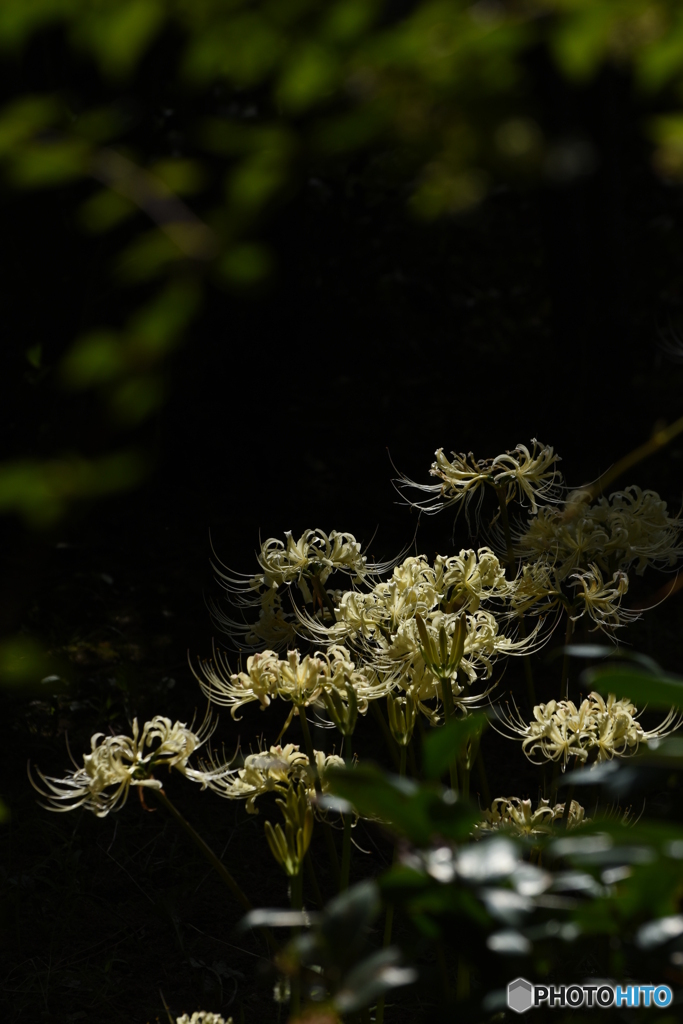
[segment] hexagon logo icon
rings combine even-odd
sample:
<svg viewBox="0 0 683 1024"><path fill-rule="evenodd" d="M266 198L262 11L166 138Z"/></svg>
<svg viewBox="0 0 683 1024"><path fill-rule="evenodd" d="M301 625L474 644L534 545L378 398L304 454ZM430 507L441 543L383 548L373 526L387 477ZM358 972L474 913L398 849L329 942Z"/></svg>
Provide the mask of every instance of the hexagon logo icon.
<svg viewBox="0 0 683 1024"><path fill-rule="evenodd" d="M508 998L507 996L508 1007L516 1013L524 1013L532 1007L533 1003L533 987L531 983L523 978L518 978L508 984Z"/></svg>

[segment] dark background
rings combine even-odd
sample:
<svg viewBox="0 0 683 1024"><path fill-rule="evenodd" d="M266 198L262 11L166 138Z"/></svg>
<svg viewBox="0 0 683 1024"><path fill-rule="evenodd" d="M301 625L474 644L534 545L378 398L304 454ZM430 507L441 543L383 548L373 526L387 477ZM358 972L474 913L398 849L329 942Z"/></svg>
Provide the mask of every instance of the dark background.
<svg viewBox="0 0 683 1024"><path fill-rule="evenodd" d="M679 414L683 370L660 349L680 325L683 278L681 190L654 177L639 127L643 113L625 76L607 70L580 90L557 78L541 55L536 60L540 117L545 133L564 142L570 164L546 180L523 187L501 182L476 210L426 226L405 212L408 187L386 174L387 152L371 152L304 174L262 230L276 257L270 280L249 292L213 291L172 366L169 401L137 438L153 452L154 467L145 484L129 494L79 506L57 526L38 533L9 518L3 523L2 631L34 637L51 653L63 684L3 695L6 729L2 794L13 814L3 833L6 1021L142 1022L165 1018L159 989L177 1015L202 1006L249 1021L276 1020L259 942L230 931L238 916L172 824L131 804L103 822L81 814L53 816L37 810L23 768L27 758L60 776L68 765L64 734L77 758L95 730L126 730L128 719L162 714L188 721L201 701L186 658L209 657L214 633L205 601L220 594L209 566L211 550L231 569L250 573L260 538L313 527L351 531L378 558L389 558L412 540L417 520L390 484L397 471L425 483L436 447L490 457L535 437L559 451L569 484L585 483ZM74 213L81 185L58 193L4 193L1 250L5 454L35 456L58 448L98 453L113 431L94 404L61 392L52 370L71 338L94 322L118 319L136 299L112 285L109 263L116 239L94 241L81 233ZM171 781L170 792L260 905L285 905L285 888L262 842L262 820L187 790ZM188 111L177 110L148 69L133 90L141 131L160 149L177 145ZM682 606L678 597L635 629L632 642L673 670ZM680 507L682 446L676 442L631 475ZM465 521L448 512L420 523L416 547L430 556L469 543ZM490 742L493 787L535 785L519 751ZM251 709L239 725L223 715L220 738L248 749L262 728L271 743L281 724ZM65 70L39 50L7 85L19 88L47 73L51 88ZM360 876L382 869L390 850L370 828L354 868ZM45 373L29 369L23 351L40 340L48 353ZM419 997L389 1019L420 1020ZM665 581L654 575L633 594L646 597ZM660 793L656 807L666 815L672 809Z"/></svg>

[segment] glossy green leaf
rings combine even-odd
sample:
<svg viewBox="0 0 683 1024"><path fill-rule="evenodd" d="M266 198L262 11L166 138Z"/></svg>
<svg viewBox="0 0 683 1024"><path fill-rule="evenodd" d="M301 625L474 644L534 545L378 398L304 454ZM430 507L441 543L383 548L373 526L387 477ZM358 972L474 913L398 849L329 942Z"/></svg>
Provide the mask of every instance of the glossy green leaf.
<svg viewBox="0 0 683 1024"><path fill-rule="evenodd" d="M374 766L365 765L352 771L331 771L327 774L332 792L349 801L362 816L379 819L417 844L428 844L438 835L454 839L466 839L479 815L472 805L451 800L451 794L443 794L433 786L419 786L414 781L385 773Z"/></svg>
<svg viewBox="0 0 683 1024"><path fill-rule="evenodd" d="M641 708L645 705L669 709L673 707L683 707L683 678L666 675L654 675L635 668L623 667L608 667L588 670L583 676L586 686L605 694L613 693L620 698L625 696Z"/></svg>
<svg viewBox="0 0 683 1024"><path fill-rule="evenodd" d="M435 780L441 777L456 760L462 755L464 746L471 740L476 740L488 725L487 715L477 712L465 718L454 720L437 729L431 730L425 739L423 747L423 769L426 778Z"/></svg>

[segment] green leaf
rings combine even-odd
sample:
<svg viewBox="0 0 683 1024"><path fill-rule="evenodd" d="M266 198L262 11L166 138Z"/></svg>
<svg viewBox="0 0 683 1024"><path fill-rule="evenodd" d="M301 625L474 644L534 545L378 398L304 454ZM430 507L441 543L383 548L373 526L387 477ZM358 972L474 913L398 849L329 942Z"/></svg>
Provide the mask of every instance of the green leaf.
<svg viewBox="0 0 683 1024"><path fill-rule="evenodd" d="M35 641L27 637L17 636L0 642L0 687L13 689L32 684L36 684L52 672L54 665L50 662L41 646Z"/></svg>
<svg viewBox="0 0 683 1024"><path fill-rule="evenodd" d="M131 72L163 23L166 15L164 4L159 0L111 0L81 12L71 23L71 38L75 44L91 52L96 58L104 75L114 79L123 77Z"/></svg>
<svg viewBox="0 0 683 1024"><path fill-rule="evenodd" d="M272 269L272 258L268 249L256 243L245 243L232 247L219 264L218 271L228 282L238 285L249 285L254 284L266 278Z"/></svg>
<svg viewBox="0 0 683 1024"><path fill-rule="evenodd" d="M342 1014L351 1013L377 1002L378 998L393 989L413 983L417 978L417 970L413 967L400 965L402 954L398 947L389 947L375 952L352 969L344 978L341 986L335 995L333 1001L336 1008Z"/></svg>
<svg viewBox="0 0 683 1024"><path fill-rule="evenodd" d="M443 726L430 732L424 741L423 752L423 768L426 779L438 780L448 769L451 764L462 756L465 745L471 740L479 737L488 725L487 716L483 713L477 713L464 718L454 720Z"/></svg>
<svg viewBox="0 0 683 1024"><path fill-rule="evenodd" d="M590 688L604 694L614 693L617 698L626 697L641 707L645 705L669 709L673 707L683 707L683 678L666 675L657 675L626 667L608 667L588 670L582 677Z"/></svg>
<svg viewBox="0 0 683 1024"><path fill-rule="evenodd" d="M78 339L64 357L60 370L62 380L69 388L80 389L108 382L116 378L123 372L125 364L123 352L119 337L116 333L110 330L98 330Z"/></svg>
<svg viewBox="0 0 683 1024"><path fill-rule="evenodd" d="M148 172L161 180L168 189L178 194L191 194L200 191L205 183L205 174L201 165L195 160L175 158L158 161L147 168Z"/></svg>
<svg viewBox="0 0 683 1024"><path fill-rule="evenodd" d="M141 375L129 379L121 383L112 393L109 400L109 408L118 422L128 425L133 425L139 423L158 409L163 403L166 394L166 390L163 380L157 376Z"/></svg>
<svg viewBox="0 0 683 1024"><path fill-rule="evenodd" d="M5 106L0 113L0 155L10 154L22 143L28 140L38 132L54 125L63 115L63 106L56 96L34 96L28 95Z"/></svg>
<svg viewBox="0 0 683 1024"><path fill-rule="evenodd" d="M27 143L17 149L8 168L8 177L13 184L25 188L48 187L62 184L82 177L88 173L89 165L90 146L80 138L41 143Z"/></svg>
<svg viewBox="0 0 683 1024"><path fill-rule="evenodd" d="M131 317L126 329L125 346L128 359L131 364L146 364L161 357L176 346L179 339L196 310L201 298L201 291L196 283L182 280L172 282Z"/></svg>
<svg viewBox="0 0 683 1024"><path fill-rule="evenodd" d="M138 452L121 452L95 460L76 458L64 458L44 462L25 460L0 464L0 511L19 512L32 526L43 527L56 522L64 513L69 502L80 499L98 497L132 487L142 479L146 470L144 461Z"/></svg>
<svg viewBox="0 0 683 1024"><path fill-rule="evenodd" d="M135 282L153 279L166 270L169 265L185 258L186 255L162 229L153 229L137 237L119 256L116 265L116 276L123 282ZM188 229L194 225L187 225Z"/></svg>
<svg viewBox="0 0 683 1024"><path fill-rule="evenodd" d="M339 79L340 71L338 61L334 52L313 41L309 41L293 51L284 69L276 88L276 98L285 109L298 113L322 101L332 93Z"/></svg>
<svg viewBox="0 0 683 1024"><path fill-rule="evenodd" d="M418 845L427 845L437 836L455 839L466 839L480 815L469 803L453 802L450 791L444 794L434 786L419 786L412 780L385 773L375 766L365 765L352 771L330 770L326 775L332 792L348 800L362 816L379 819Z"/></svg>
<svg viewBox="0 0 683 1024"><path fill-rule="evenodd" d="M638 80L647 90L654 91L660 89L670 80L680 75L683 70L683 19L679 19L678 24L671 28L658 39L647 46L639 47L635 55L636 73Z"/></svg>
<svg viewBox="0 0 683 1024"><path fill-rule="evenodd" d="M79 214L80 223L88 230L94 233L99 233L109 230L139 211L139 208L129 200L122 196L117 192L108 189L104 189L97 192L82 205Z"/></svg>
<svg viewBox="0 0 683 1024"><path fill-rule="evenodd" d="M285 34L269 23L262 14L254 12L230 17L222 24L211 24L204 33L196 34L190 41L184 60L183 73L191 82L204 84L223 74L239 85L249 86L260 82L276 65L287 44Z"/></svg>
<svg viewBox="0 0 683 1024"><path fill-rule="evenodd" d="M588 79L597 69L607 54L613 30L622 13L617 4L597 3L587 5L575 13L568 13L564 18L558 19L558 26L551 39L552 50L561 69L568 77L578 80Z"/></svg>

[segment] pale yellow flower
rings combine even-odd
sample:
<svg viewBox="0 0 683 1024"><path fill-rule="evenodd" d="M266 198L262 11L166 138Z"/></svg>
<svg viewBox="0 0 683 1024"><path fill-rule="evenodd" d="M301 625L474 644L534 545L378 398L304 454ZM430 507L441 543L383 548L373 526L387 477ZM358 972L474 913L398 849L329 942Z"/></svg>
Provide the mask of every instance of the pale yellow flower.
<svg viewBox="0 0 683 1024"><path fill-rule="evenodd" d="M572 586L576 587L578 591L574 598L574 609L576 613L570 617L575 621L587 614L596 623L596 627L606 631L637 620L640 616L639 612L620 607L622 598L628 591L629 583L626 573L618 570L612 577L611 586L604 582L602 574L596 564L592 563L587 570L574 573L569 577Z"/></svg>
<svg viewBox="0 0 683 1024"><path fill-rule="evenodd" d="M475 826L475 833L477 837L483 834L503 828L507 829L521 836L530 836L551 834L558 822L563 822L566 803L558 803L553 806L544 798L539 801L537 807L533 809L531 800L514 797L502 797L494 800L491 808L482 812L483 820ZM565 824L567 829L575 828L590 821L585 815L585 809L576 801L572 799Z"/></svg>
<svg viewBox="0 0 683 1024"><path fill-rule="evenodd" d="M636 752L641 742L667 735L681 726L681 716L674 708L669 712L659 726L649 731L644 730L639 721L639 712L627 698L616 699L611 693L606 700L596 692L591 692L578 707L570 700L553 701L533 707L533 721L526 723L516 711L507 715L503 721L511 732L523 738L522 749L532 763L540 764L549 761L560 761L564 768L572 758L578 764L599 762Z"/></svg>
<svg viewBox="0 0 683 1024"><path fill-rule="evenodd" d="M285 535L285 542L272 537L263 543L258 558L262 573L251 578L251 586L255 588L274 588L296 582L309 603L313 598L306 579L315 575L323 586L333 571L343 571L359 581L366 572L366 556L361 554L361 546L352 534L333 531L328 535L319 529L305 531L297 541L288 530Z"/></svg>
<svg viewBox="0 0 683 1024"><path fill-rule="evenodd" d="M315 773L321 780L322 791L326 791L325 772L331 767L344 767L344 759L336 755L326 755L320 751L315 751L315 771L310 768L309 758L294 743L283 746L271 746L268 750L246 756L242 768L235 769L229 774L218 775L208 783L209 788L224 798L234 800L245 800L248 813L257 814L255 802L258 797L270 792L284 794L292 784L304 784L312 802L315 794Z"/></svg>
<svg viewBox="0 0 683 1024"><path fill-rule="evenodd" d="M648 566L664 567L673 565L683 553L680 537L682 524L680 517L669 517L666 503L654 492L633 486L601 498L592 505L585 501L585 492L571 492L563 508L542 508L516 540L516 549L523 558L543 559L552 562L558 579L562 580L571 572L595 561L604 571L627 570L635 564L637 573L642 574Z"/></svg>
<svg viewBox="0 0 683 1024"><path fill-rule="evenodd" d="M472 453L451 453L452 459L448 459L441 448L435 452L435 460L430 470L430 475L438 477L444 482L440 485L419 485L405 477L401 479L402 486L414 487L434 496L416 506L428 512L436 512L452 505L463 503L467 506L476 492L482 493L483 486L490 485L502 492L507 504L516 496L523 502L528 501L533 512L537 512L539 500L550 501L556 500L562 488L562 477L556 465L559 459L551 447L545 446L532 438L532 450L521 444L514 449L492 459L476 460Z"/></svg>
<svg viewBox="0 0 683 1024"><path fill-rule="evenodd" d="M207 718L196 733L181 722L172 723L170 719L156 716L140 730L136 718L132 724L132 736L95 734L91 740L91 753L83 756L83 765L60 779L45 776L36 768L36 774L47 788L47 792L36 785L29 772L31 784L47 801L46 808L55 811L68 811L83 806L101 818L123 806L128 798L130 787L143 787L160 790L163 783L152 774L162 767L173 768L192 781L201 783L203 788L229 771L228 765L214 765L211 770L196 770L188 765L189 758L209 737L216 726Z"/></svg>
<svg viewBox="0 0 683 1024"><path fill-rule="evenodd" d="M221 1015L205 1011L200 1011L192 1013L191 1017L186 1014L176 1018L176 1024L233 1024L233 1018L224 1019Z"/></svg>
<svg viewBox="0 0 683 1024"><path fill-rule="evenodd" d="M272 650L249 656L245 672L232 673L223 652L216 652L214 661L200 663L201 676L194 672L204 693L214 704L230 707L232 716L236 719L240 706L256 701L265 709L273 699L280 698L291 703L295 709L313 705L320 709L324 708L323 691L334 689L344 696L347 684L353 685L359 712L366 713L369 700L384 697L393 687L393 682L385 680L371 668L356 665L349 651L343 646L333 645L326 651L303 656L298 650L288 651L285 659L279 659Z"/></svg>
<svg viewBox="0 0 683 1024"><path fill-rule="evenodd" d="M212 601L210 608L213 621L220 630L229 635L238 647L245 650L257 650L263 647L276 651L292 645L297 635L297 626L293 615L283 609L281 595L273 588L258 594L259 617L257 622L240 621L230 616L220 607Z"/></svg>

